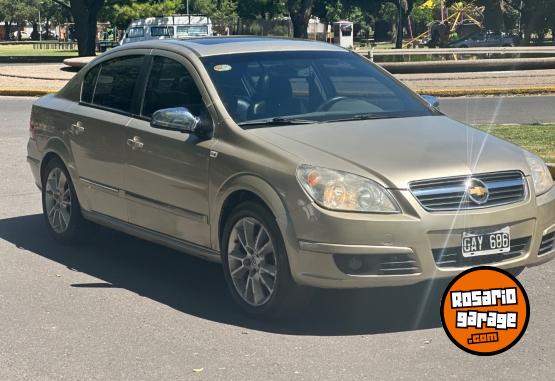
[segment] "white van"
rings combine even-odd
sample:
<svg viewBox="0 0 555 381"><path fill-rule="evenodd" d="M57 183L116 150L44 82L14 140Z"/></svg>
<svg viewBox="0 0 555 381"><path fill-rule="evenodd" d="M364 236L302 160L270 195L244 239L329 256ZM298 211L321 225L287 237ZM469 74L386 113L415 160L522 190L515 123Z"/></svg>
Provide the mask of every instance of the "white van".
<svg viewBox="0 0 555 381"><path fill-rule="evenodd" d="M132 21L127 29L124 37L120 43L121 45L134 42L156 39L178 38L199 37L212 36L212 24L209 17L198 15L174 15L176 16L158 17L151 17Z"/></svg>

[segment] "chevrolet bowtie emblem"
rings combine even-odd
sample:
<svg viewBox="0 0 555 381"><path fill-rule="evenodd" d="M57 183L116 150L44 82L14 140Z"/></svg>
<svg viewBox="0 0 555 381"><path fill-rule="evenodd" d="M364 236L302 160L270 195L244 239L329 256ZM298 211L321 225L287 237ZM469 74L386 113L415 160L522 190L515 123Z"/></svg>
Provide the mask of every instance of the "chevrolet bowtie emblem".
<svg viewBox="0 0 555 381"><path fill-rule="evenodd" d="M468 191L470 195L476 196L480 197L486 194L487 194L487 189L481 186L477 186L470 188Z"/></svg>
<svg viewBox="0 0 555 381"><path fill-rule="evenodd" d="M480 205L484 204L488 201L489 195L489 191L487 187L484 182L478 179L472 178L465 183L466 193L469 199L475 203L475 204Z"/></svg>

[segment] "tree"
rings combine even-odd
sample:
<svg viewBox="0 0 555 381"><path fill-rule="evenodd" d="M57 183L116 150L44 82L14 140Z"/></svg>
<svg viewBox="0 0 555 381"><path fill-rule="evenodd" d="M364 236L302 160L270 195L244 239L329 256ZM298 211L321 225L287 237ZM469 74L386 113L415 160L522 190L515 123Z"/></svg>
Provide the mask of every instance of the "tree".
<svg viewBox="0 0 555 381"><path fill-rule="evenodd" d="M38 0L22 0L18 1L8 0L0 0L0 7L6 26L10 25L6 28L7 40L11 32L11 25L16 24L18 25L18 34L17 38L21 40L21 35L19 31L26 21L35 21L38 15L37 9L39 4Z"/></svg>
<svg viewBox="0 0 555 381"><path fill-rule="evenodd" d="M314 0L287 0L287 9L288 9L293 27L293 37L298 38L308 38L307 31L308 25Z"/></svg>
<svg viewBox="0 0 555 381"><path fill-rule="evenodd" d="M237 0L237 13L239 17L247 19L267 18L270 19L284 15L286 12L284 0Z"/></svg>
<svg viewBox="0 0 555 381"><path fill-rule="evenodd" d="M106 13L110 10L109 15L106 15L115 25L121 28L126 28L133 19L137 19L162 15L172 15L178 13L182 6L182 0L165 0L167 1L155 2L151 1L143 2L134 1L126 3L124 2L119 2L110 7L105 7L104 13Z"/></svg>
<svg viewBox="0 0 555 381"><path fill-rule="evenodd" d="M78 44L78 52L79 56L94 56L96 51L97 17L106 0L53 0L70 11L74 21Z"/></svg>

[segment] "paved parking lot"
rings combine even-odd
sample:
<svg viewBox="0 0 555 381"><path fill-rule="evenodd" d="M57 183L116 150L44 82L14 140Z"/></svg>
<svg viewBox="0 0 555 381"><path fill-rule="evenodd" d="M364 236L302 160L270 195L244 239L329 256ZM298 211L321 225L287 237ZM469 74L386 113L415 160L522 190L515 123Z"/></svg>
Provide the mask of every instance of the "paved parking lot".
<svg viewBox="0 0 555 381"><path fill-rule="evenodd" d="M399 289L319 293L306 305L299 319L280 323L262 323L242 317L229 297L219 267L125 235L102 229L84 247L63 247L50 240L41 216L40 195L33 183L25 158L30 98L0 98L0 266L0 379L81 379L141 380L146 379L281 379L286 380L335 379L405 379L548 380L555 374L555 332L553 325L555 306L555 262L525 271L520 278L530 298L531 317L528 329L521 342L508 352L494 357L476 357L463 352L451 343L441 328L438 313L442 284Z"/></svg>

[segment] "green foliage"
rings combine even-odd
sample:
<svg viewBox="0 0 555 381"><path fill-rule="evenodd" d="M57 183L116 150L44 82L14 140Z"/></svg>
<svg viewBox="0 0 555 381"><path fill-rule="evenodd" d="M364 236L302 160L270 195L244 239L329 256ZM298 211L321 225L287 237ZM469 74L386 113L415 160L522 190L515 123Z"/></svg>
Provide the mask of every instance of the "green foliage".
<svg viewBox="0 0 555 381"><path fill-rule="evenodd" d="M423 8L416 6L413 10L411 15L411 19L413 31L414 36L418 35L427 31L430 23L434 21L433 14L433 10L430 8Z"/></svg>
<svg viewBox="0 0 555 381"><path fill-rule="evenodd" d="M258 19L262 18L269 19L286 15L286 6L284 0L237 0L237 13L239 17L247 19Z"/></svg>
<svg viewBox="0 0 555 381"><path fill-rule="evenodd" d="M0 0L0 14L4 21L20 24L26 21L35 22L33 21L38 20L38 12L39 0L20 0L16 1L12 0Z"/></svg>
<svg viewBox="0 0 555 381"><path fill-rule="evenodd" d="M113 14L113 18L111 21L117 26L122 28L127 27L130 22L134 19L164 15L172 15L178 13L182 5L182 0L166 0L164 1L150 1L144 2L136 1L132 1L127 4L119 4L117 3L112 5Z"/></svg>

